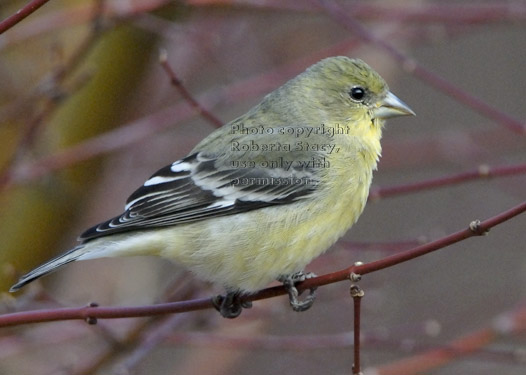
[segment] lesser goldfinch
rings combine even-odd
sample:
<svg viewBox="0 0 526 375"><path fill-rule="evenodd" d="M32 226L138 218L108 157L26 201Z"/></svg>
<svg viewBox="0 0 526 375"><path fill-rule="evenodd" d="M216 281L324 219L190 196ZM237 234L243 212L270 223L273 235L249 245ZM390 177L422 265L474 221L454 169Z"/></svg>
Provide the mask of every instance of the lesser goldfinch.
<svg viewBox="0 0 526 375"><path fill-rule="evenodd" d="M217 308L223 316L231 318L240 314L242 307L239 296L254 292L274 280L281 280L288 290L291 305L297 312L309 308L314 300L313 292L303 301L299 301L294 284L309 276L302 272L307 264L326 250L355 223L365 206L373 174L381 152L380 141L384 120L391 117L415 114L410 108L390 92L384 80L363 61L339 56L322 60L268 95L247 113L218 129L204 139L185 157L159 170L129 197L123 214L90 228L80 236L78 246L38 267L22 277L9 291L15 291L30 282L70 262L95 258L137 255L155 255L170 259L190 270L200 278L225 287L227 294L216 299Z"/></svg>

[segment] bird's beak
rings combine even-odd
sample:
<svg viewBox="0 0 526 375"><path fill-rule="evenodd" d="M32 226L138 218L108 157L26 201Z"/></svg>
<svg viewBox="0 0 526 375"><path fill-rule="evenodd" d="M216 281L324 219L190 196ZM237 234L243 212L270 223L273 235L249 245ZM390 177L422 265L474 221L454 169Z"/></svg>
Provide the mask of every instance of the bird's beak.
<svg viewBox="0 0 526 375"><path fill-rule="evenodd" d="M376 108L373 109L373 114L374 118L385 119L400 116L412 115L416 115L408 106L392 93L388 92L385 98L377 103Z"/></svg>

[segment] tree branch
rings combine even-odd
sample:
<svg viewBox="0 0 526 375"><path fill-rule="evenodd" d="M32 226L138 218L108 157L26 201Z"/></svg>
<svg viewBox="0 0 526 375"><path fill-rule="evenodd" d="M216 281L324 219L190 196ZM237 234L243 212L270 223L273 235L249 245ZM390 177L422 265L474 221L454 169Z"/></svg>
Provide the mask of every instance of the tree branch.
<svg viewBox="0 0 526 375"><path fill-rule="evenodd" d="M201 116L206 120L216 127L221 127L224 123L217 117L201 105L186 88L183 84L181 80L176 74L172 68L168 61L167 54L167 50L162 50L160 54L159 60L160 64L167 74L170 79L171 84L177 89L185 101Z"/></svg>
<svg viewBox="0 0 526 375"><path fill-rule="evenodd" d="M166 303L154 305L129 307L100 307L93 305L77 308L70 308L39 310L12 313L0 315L0 327L13 326L31 323L82 319L94 325L98 319L107 319L139 317L186 312L205 309L213 307L212 298L203 298L186 301ZM467 229L461 230L442 238L400 253L392 255L380 260L364 264L356 264L336 272L309 279L297 285L299 291L321 286L349 279L351 274L363 275L399 264L443 248L471 237L484 235L492 228L526 211L526 201L510 209L483 221L473 220ZM277 286L261 290L244 298L247 301L254 301L287 294L283 286Z"/></svg>
<svg viewBox="0 0 526 375"><path fill-rule="evenodd" d="M388 187L372 188L369 195L369 199L374 201L383 198L410 193L417 191L422 191L440 187L453 185L469 181L480 179L488 179L494 177L502 177L522 174L526 174L526 164L522 164L507 166L492 167L483 164L474 170L427 180L420 181L412 183Z"/></svg>
<svg viewBox="0 0 526 375"><path fill-rule="evenodd" d="M12 15L0 22L0 35L27 17L50 0L32 0L27 4Z"/></svg>

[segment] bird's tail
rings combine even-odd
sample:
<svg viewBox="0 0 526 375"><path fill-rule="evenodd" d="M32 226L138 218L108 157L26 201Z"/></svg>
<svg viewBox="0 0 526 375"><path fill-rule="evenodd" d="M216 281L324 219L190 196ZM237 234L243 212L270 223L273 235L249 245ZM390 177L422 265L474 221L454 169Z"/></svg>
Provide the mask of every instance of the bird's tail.
<svg viewBox="0 0 526 375"><path fill-rule="evenodd" d="M80 245L65 253L58 256L45 263L34 269L28 273L22 276L17 283L10 288L9 292L14 292L18 290L25 285L44 275L45 275L54 271L58 268L66 264L76 260L85 253L83 252L84 245Z"/></svg>

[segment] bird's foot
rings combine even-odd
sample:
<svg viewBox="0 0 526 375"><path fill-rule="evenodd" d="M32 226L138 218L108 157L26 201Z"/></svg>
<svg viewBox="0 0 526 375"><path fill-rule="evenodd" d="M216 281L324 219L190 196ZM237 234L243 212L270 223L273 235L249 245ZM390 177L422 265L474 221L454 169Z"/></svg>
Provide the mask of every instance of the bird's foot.
<svg viewBox="0 0 526 375"><path fill-rule="evenodd" d="M290 305L291 305L293 310L299 312L308 310L312 306L314 302L316 297L315 292L316 288L311 288L308 296L304 300L300 301L298 297L300 294L295 286L296 283L302 282L306 280L317 276L311 272L305 273L301 271L290 275L283 275L276 279L280 282L282 282L288 293Z"/></svg>
<svg viewBox="0 0 526 375"><path fill-rule="evenodd" d="M214 297L212 301L216 310L218 310L223 317L231 319L238 317L241 313L243 308L252 308L252 302L248 301L241 301L239 292L227 292L226 296L220 295Z"/></svg>

